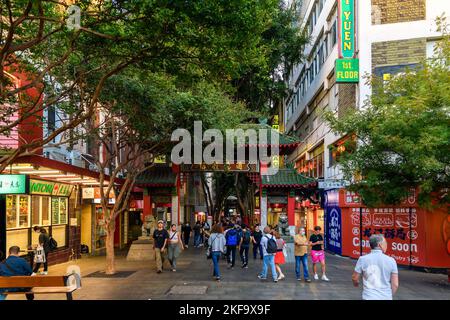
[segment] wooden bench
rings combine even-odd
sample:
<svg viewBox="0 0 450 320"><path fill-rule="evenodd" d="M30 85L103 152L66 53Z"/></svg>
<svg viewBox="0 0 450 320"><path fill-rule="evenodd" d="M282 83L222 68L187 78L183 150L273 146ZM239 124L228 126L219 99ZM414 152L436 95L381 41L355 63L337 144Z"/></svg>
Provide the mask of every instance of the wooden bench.
<svg viewBox="0 0 450 320"><path fill-rule="evenodd" d="M3 292L0 293L7 295L18 294L43 294L62 293L66 294L67 300L72 300L72 293L76 290L81 287L81 280L79 275L75 273L63 276L22 276L0 277L0 288L31 288L27 291Z"/></svg>

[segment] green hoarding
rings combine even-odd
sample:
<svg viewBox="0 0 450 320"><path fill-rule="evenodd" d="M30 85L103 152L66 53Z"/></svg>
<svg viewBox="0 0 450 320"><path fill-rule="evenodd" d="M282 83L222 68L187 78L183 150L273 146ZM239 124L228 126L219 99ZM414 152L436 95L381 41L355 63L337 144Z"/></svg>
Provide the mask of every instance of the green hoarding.
<svg viewBox="0 0 450 320"><path fill-rule="evenodd" d="M340 53L341 57L346 58L353 58L355 53L355 11L354 0L339 0L339 11L340 39Z"/></svg>
<svg viewBox="0 0 450 320"><path fill-rule="evenodd" d="M29 177L25 175L15 174L17 175L11 174L0 174L0 194L27 194L29 191Z"/></svg>
<svg viewBox="0 0 450 320"><path fill-rule="evenodd" d="M336 64L335 68L336 72L336 83L354 83L359 82L359 59L336 59Z"/></svg>

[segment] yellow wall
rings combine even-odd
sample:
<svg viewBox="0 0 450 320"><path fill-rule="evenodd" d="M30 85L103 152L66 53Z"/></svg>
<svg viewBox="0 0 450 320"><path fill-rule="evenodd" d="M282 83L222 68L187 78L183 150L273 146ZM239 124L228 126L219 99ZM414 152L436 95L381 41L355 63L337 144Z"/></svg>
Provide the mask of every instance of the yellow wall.
<svg viewBox="0 0 450 320"><path fill-rule="evenodd" d="M87 205L83 205L82 207L81 220L81 244L84 244L89 246L89 250L92 250L92 239L91 235L92 231L92 206L93 205L89 204Z"/></svg>

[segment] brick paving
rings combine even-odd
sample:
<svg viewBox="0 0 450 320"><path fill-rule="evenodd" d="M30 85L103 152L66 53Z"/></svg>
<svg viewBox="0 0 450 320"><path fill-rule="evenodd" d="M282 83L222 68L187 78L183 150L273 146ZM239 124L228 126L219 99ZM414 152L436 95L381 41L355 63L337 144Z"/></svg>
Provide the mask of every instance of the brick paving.
<svg viewBox="0 0 450 320"><path fill-rule="evenodd" d="M166 271L157 275L154 262L134 262L126 261L124 252L117 255L117 271L135 271L131 275L125 278L97 278L85 276L105 269L105 257L84 257L75 263L80 266L82 277L82 288L74 292L74 299L81 300L168 300L172 299L207 300L327 300L361 300L361 288L353 288L351 280L352 271L356 261L348 258L327 254L327 274L331 282L313 281L309 283L295 281L294 263L286 263L282 269L287 278L276 283L269 281L262 281L256 278L262 267L262 262L259 258L255 261L251 256L248 269L241 269L239 257L234 269L229 271L226 267L226 262L222 260L220 265L222 281L218 282L212 280L212 260L206 260L203 248L190 248L182 253L178 260L177 272ZM423 299L430 300L450 300L450 286L447 275L421 272L400 268L400 288L394 299L399 300ZM49 267L49 275L57 275L64 274L66 269L71 263L65 263ZM35 300L65 300L65 294L52 294L50 295L37 295ZM11 295L7 300L25 300L23 296Z"/></svg>

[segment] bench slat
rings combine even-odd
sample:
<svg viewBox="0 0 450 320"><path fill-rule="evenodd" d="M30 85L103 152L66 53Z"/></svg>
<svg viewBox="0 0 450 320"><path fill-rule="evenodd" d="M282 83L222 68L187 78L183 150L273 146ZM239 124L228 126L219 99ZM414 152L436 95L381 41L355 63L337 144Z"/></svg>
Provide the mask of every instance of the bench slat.
<svg viewBox="0 0 450 320"><path fill-rule="evenodd" d="M0 288L10 288L31 287L63 287L67 284L65 282L66 276L13 276L11 277L0 277Z"/></svg>

